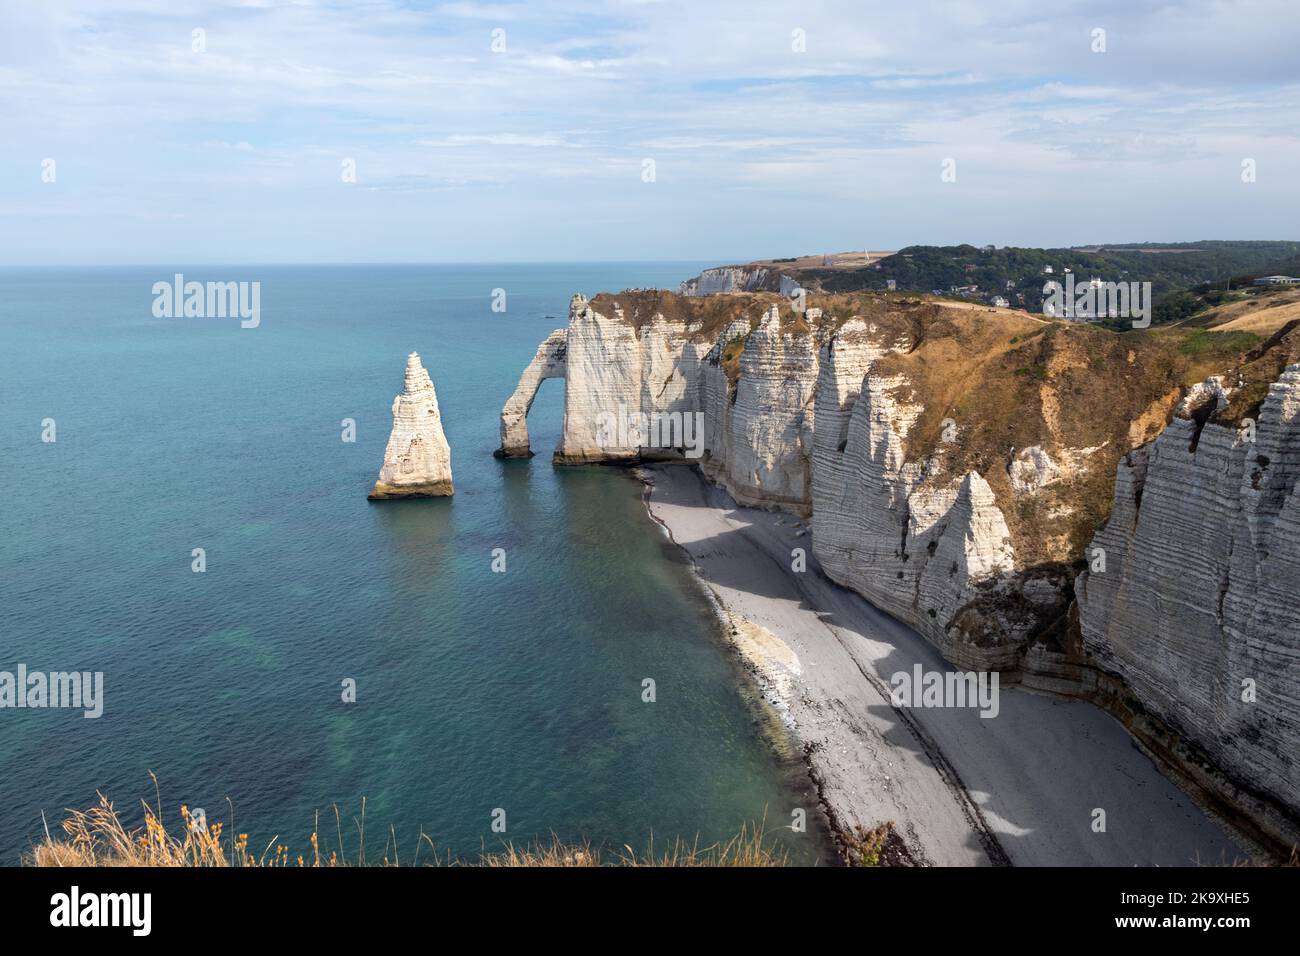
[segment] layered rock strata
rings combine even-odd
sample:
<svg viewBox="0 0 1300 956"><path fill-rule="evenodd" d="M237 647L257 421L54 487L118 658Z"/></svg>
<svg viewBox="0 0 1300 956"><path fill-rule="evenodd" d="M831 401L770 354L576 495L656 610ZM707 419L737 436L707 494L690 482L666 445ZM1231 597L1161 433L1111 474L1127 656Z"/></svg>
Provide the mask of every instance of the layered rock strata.
<svg viewBox="0 0 1300 956"><path fill-rule="evenodd" d="M437 497L453 495L450 448L443 431L439 407L433 384L417 353L408 354L402 393L395 397L392 407L393 425L378 478L368 497L373 500L416 497Z"/></svg>
<svg viewBox="0 0 1300 956"><path fill-rule="evenodd" d="M682 282L679 288L681 294L687 296L700 296L741 292L771 291L789 296L797 290L798 284L794 279L763 266L724 266L704 270L700 275Z"/></svg>
<svg viewBox="0 0 1300 956"><path fill-rule="evenodd" d="M1220 380L1212 379L1191 393L1167 428L1151 444L1134 450L1120 463L1110 518L1092 541L1093 562L1077 579L1075 589L1084 654L1101 671L1122 681L1137 704L1176 737L1202 783L1209 780L1235 807L1245 806L1264 830L1282 841L1298 839L1292 813L1300 804L1300 532L1300 365L1291 365L1271 387L1255 421L1235 427L1197 420L1232 403Z"/></svg>
<svg viewBox="0 0 1300 956"><path fill-rule="evenodd" d="M1123 337L1020 315L990 314L916 299L826 297L802 313L774 294L746 294L683 298L663 292L573 297L568 327L548 337L502 415L503 447L527 447L523 418L542 367L566 378L564 432L555 460L574 463L698 457L703 471L741 503L811 515L811 549L827 575L913 627L962 670L997 670L1042 690L1089 697L1122 719L1145 748L1188 786L1222 798L1275 846L1300 837L1300 509L1292 492L1300 466L1300 371L1279 372L1276 355L1300 353L1300 331L1278 333L1236 370L1261 390L1277 378L1258 414L1256 445L1245 447L1225 409L1246 404L1220 377L1192 378L1199 370L1233 360L1181 347L1172 336ZM610 415L646 420L699 417L699 444L649 442L635 429L612 434L600 424ZM1256 702L1239 701L1245 679L1255 682ZM1106 568L1078 574L1101 550Z"/></svg>
<svg viewBox="0 0 1300 956"><path fill-rule="evenodd" d="M703 470L742 504L781 507L806 515L810 504L811 468L815 387L818 365L817 345L810 330L799 326L783 329L780 308L774 304L764 313L757 327L745 337L733 388L720 364L709 364L699 401L705 420L715 422L714 443L706 442ZM726 348L721 336L716 349Z"/></svg>

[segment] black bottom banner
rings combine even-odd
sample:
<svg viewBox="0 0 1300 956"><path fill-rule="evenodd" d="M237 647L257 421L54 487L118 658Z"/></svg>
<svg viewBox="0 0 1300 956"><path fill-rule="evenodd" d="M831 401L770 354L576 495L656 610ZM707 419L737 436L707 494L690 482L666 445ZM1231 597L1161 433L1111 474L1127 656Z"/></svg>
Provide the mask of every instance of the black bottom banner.
<svg viewBox="0 0 1300 956"><path fill-rule="evenodd" d="M716 929L723 920L747 936L750 930L766 935L776 924L798 927L809 913L825 914L841 928L863 922L886 934L913 932L928 943L947 939L988 942L990 927L1005 924L999 934L1049 931L1055 939L1182 937L1194 933L1230 944L1243 933L1288 931L1296 926L1300 870L1292 868L1182 869L635 869L631 868L489 869L451 867L419 869L82 869L0 869L0 910L10 939L42 934L112 937L126 942L272 938L337 943L351 939L373 942L376 933L517 932L528 925L587 939L592 928L655 936L651 921L668 917L672 934L693 923Z"/></svg>

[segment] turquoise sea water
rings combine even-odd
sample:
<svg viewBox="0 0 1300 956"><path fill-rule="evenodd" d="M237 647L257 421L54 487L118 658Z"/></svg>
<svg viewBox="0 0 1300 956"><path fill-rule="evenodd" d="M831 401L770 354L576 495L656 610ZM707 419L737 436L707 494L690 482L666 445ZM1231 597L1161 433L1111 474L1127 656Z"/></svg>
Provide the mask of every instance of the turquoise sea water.
<svg viewBox="0 0 1300 956"><path fill-rule="evenodd" d="M544 335L565 323L570 293L677 284L702 263L557 266L226 267L0 270L0 669L104 671L105 716L88 721L77 711L0 709L0 864L13 864L63 808L88 806L99 789L133 812L158 776L167 813L185 803L229 822L259 847L275 836L304 851L315 813L337 803L347 823L365 798L371 857L391 828L406 859L422 829L442 852L471 855L502 840L490 829L492 810L505 809L509 840L587 837L614 847L682 836L711 842L766 814L770 829L801 863L820 858L822 835L782 832L792 808L816 806L798 762L750 696L688 571L643 511L639 484L618 468L554 468L549 457L561 430L563 382L546 382L530 417L534 460L498 462L498 411ZM418 351L435 382L453 455L454 499L370 504L365 497L380 465L407 352ZM154 319L151 286L181 270L188 280L261 281L261 327L241 330L236 319ZM341 703L342 679L357 680L358 703ZM491 573L492 549L506 549L507 573ZM192 548L206 549L207 572L191 572ZM506 289L507 312L490 311L494 288ZM342 419L356 419L356 443L341 441ZM57 442L41 442L42 420L55 419ZM656 680L657 702L640 699L645 677Z"/></svg>

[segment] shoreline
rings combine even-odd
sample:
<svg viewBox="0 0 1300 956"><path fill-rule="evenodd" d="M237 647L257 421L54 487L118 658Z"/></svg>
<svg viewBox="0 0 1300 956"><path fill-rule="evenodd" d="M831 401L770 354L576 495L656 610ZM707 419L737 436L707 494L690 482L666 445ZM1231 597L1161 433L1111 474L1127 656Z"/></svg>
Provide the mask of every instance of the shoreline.
<svg viewBox="0 0 1300 956"><path fill-rule="evenodd" d="M727 630L729 643L752 676L759 693L795 736L841 853L847 836L891 822L913 862L924 865L1179 865L1231 863L1249 859L1251 854L1158 770L1115 719L1089 704L1006 686L1001 692L1001 714L990 720L967 708L895 708L889 700L888 676L917 666L943 673L954 670L922 636L823 575L812 553L808 525L790 514L740 506L692 465L648 464L638 467L647 512L682 553ZM790 570L792 548L804 548L808 568L801 574ZM1097 810L1103 811L1104 830L1096 831Z"/></svg>

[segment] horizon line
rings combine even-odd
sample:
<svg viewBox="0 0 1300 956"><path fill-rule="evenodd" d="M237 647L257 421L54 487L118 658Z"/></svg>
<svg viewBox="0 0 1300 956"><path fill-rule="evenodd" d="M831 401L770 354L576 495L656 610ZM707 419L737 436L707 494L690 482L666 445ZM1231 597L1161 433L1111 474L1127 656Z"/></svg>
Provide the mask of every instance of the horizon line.
<svg viewBox="0 0 1300 956"><path fill-rule="evenodd" d="M84 268L173 267L242 266L268 267L291 266L423 266L441 265L452 266L479 265L608 265L651 263L673 264L712 261L693 258L676 259L576 259L554 260L379 260L372 261L362 260L332 261L323 260L305 261L282 260L270 261L224 260L177 262L56 262L0 263L0 269L39 268Z"/></svg>
<svg viewBox="0 0 1300 956"><path fill-rule="evenodd" d="M191 267L228 266L278 267L285 266L437 266L516 265L600 265L693 263L703 261L715 262L718 267L776 261L786 258L807 258L819 255L842 255L848 253L873 251L854 249L819 253L803 253L792 256L766 256L746 259L717 257L582 259L455 259L431 260L273 260L269 261L227 260L189 261L178 264ZM913 247L952 248L970 246L977 248L1063 250L1109 249L1146 245L1155 246L1195 245L1199 243L1242 243L1263 242L1300 244L1300 239L1224 239L1203 238L1195 240L1173 239L1169 240L1147 239L1122 242L1089 242L1063 246L1041 245L1024 245L966 242L941 244L933 243L911 243L897 246L892 252ZM37 268L90 268L173 267L177 264L157 261L121 262L82 262L36 262L0 263L0 269Z"/></svg>

